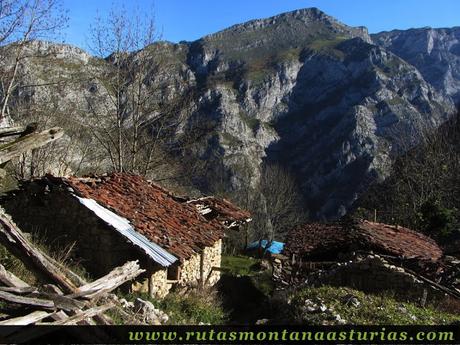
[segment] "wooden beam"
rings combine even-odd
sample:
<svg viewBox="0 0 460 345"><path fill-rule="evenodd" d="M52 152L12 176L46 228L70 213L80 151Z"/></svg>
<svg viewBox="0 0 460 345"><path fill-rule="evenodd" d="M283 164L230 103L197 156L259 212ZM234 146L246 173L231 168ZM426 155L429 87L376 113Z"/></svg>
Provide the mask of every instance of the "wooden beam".
<svg viewBox="0 0 460 345"><path fill-rule="evenodd" d="M24 126L17 126L15 127L10 127L0 128L0 138L11 136L20 135L26 130L26 127Z"/></svg>
<svg viewBox="0 0 460 345"><path fill-rule="evenodd" d="M34 287L0 287L0 291L21 295L22 294L29 294L35 292L37 292L37 289Z"/></svg>
<svg viewBox="0 0 460 345"><path fill-rule="evenodd" d="M51 300L54 304L56 308L61 309L67 311L77 311L85 307L87 303L82 301L80 301L64 296L58 294L41 292L35 292L30 295L30 297L46 299L47 300Z"/></svg>
<svg viewBox="0 0 460 345"><path fill-rule="evenodd" d="M77 313L77 314L66 319L49 323L42 323L45 325L64 325L77 324L77 323L86 319L91 318L104 312L114 307L114 306L115 305L110 303L105 305L92 308L85 310L80 313Z"/></svg>
<svg viewBox="0 0 460 345"><path fill-rule="evenodd" d="M0 282L5 285L9 287L15 287L19 288L24 287L29 287L29 285L5 269L3 265L0 264Z"/></svg>
<svg viewBox="0 0 460 345"><path fill-rule="evenodd" d="M24 316L9 319L2 321L0 321L0 326L14 326L21 325L23 326L35 323L53 315L53 313L51 313L44 311L36 311Z"/></svg>
<svg viewBox="0 0 460 345"><path fill-rule="evenodd" d="M113 269L109 274L94 281L78 288L75 294L67 296L72 298L81 297L85 298L90 299L103 295L115 289L126 282L133 279L145 271L144 269L140 269L138 261L133 261L125 263L123 266Z"/></svg>
<svg viewBox="0 0 460 345"><path fill-rule="evenodd" d="M26 238L22 232L4 211L0 208L0 241L11 253L17 257L31 270L37 273L47 280L58 285L67 292L72 293L76 291L76 287L71 280L61 273L61 269L55 265L52 261L31 243Z"/></svg>
<svg viewBox="0 0 460 345"><path fill-rule="evenodd" d="M60 138L63 136L64 132L61 128L57 127L36 133L29 134L17 139L12 142L0 145L0 165L12 159L21 155L21 154L43 146Z"/></svg>
<svg viewBox="0 0 460 345"><path fill-rule="evenodd" d="M6 301L6 302L18 304L47 309L54 309L55 305L53 301L27 297L22 296L18 296L8 292L0 291L0 300Z"/></svg>

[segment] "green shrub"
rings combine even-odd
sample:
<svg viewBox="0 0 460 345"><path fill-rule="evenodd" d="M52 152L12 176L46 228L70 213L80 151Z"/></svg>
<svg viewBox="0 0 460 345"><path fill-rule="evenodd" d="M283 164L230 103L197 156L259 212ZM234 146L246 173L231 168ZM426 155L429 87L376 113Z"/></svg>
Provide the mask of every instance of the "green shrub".
<svg viewBox="0 0 460 345"><path fill-rule="evenodd" d="M434 199L430 199L421 206L419 214L418 214L422 229L426 232L442 238L449 236L458 224L456 219L457 209L453 208L452 209L442 206L439 200Z"/></svg>

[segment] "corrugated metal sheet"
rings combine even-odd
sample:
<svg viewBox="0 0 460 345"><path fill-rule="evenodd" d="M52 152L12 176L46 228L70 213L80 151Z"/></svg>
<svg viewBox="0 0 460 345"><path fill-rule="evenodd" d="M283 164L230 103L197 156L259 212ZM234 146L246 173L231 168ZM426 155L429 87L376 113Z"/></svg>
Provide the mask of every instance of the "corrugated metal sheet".
<svg viewBox="0 0 460 345"><path fill-rule="evenodd" d="M82 204L96 214L100 218L137 246L144 250L146 254L163 267L169 266L179 259L174 256L156 244L150 241L144 236L135 231L135 230L128 220L103 207L94 200L75 196L80 202Z"/></svg>

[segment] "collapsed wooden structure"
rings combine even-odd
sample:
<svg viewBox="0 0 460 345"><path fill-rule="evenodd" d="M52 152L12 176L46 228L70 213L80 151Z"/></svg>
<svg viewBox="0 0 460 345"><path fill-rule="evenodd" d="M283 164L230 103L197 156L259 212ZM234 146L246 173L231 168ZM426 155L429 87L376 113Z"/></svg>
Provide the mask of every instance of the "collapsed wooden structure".
<svg viewBox="0 0 460 345"><path fill-rule="evenodd" d="M121 266L116 268L106 275L92 282L88 282L37 248L24 234L4 211L0 208L0 243L13 255L19 259L32 274L39 278L41 282L46 282L41 286L31 286L0 265L0 326L25 326L33 324L60 325L109 325L115 322L105 313L111 309L118 309L120 314L127 314L122 308L112 291L144 272L136 261L130 261ZM61 128L52 128L36 134L36 124L25 127L0 128L0 166L26 152L33 150L62 137L64 133ZM16 337L11 338L11 334L1 334L2 338L7 336L16 342L23 342L37 337L36 333L24 332L19 328L15 328L10 331L16 333Z"/></svg>
<svg viewBox="0 0 460 345"><path fill-rule="evenodd" d="M40 286L31 286L7 270L0 263L0 302L2 306L2 314L0 314L0 326L24 326L35 324L55 326L66 325L111 325L115 322L104 313L112 309L117 309L118 314L128 316L131 322L141 323L133 315L129 315L123 308L115 295L111 294L112 291L144 272L136 261L131 261L113 270L108 274L92 282L87 282L83 279L33 246L20 230L2 210L0 210L0 243L10 250L33 272L47 284ZM21 342L30 340L17 328L17 338L11 338ZM33 338L37 335L32 333L28 335Z"/></svg>

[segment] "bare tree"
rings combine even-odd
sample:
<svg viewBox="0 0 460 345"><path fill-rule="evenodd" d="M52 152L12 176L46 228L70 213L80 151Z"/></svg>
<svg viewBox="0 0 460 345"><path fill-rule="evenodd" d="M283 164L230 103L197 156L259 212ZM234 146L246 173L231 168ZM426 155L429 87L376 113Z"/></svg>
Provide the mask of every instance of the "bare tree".
<svg viewBox="0 0 460 345"><path fill-rule="evenodd" d="M459 222L460 198L459 182L460 162L460 129L458 114L435 130L420 125L417 132L418 146L404 146L405 153L398 157L393 165L391 174L385 181L372 185L369 189L357 202L357 215L366 218L374 218L374 211L379 222L395 223L436 235L436 229L433 229L433 222L428 219L430 213L437 213L438 221L444 220L452 223Z"/></svg>
<svg viewBox="0 0 460 345"><path fill-rule="evenodd" d="M267 214L267 218L272 227L272 233L268 235L270 240L277 239L284 240L287 232L294 226L306 221L308 218L308 212L305 208L305 202L302 196L299 185L294 176L290 173L288 169L276 163L271 163L263 165L260 185L260 189L265 198Z"/></svg>
<svg viewBox="0 0 460 345"><path fill-rule="evenodd" d="M138 9L129 13L122 8L113 8L107 18L98 18L92 28L93 35L91 40L92 50L100 58L109 62L108 68L101 70L96 77L108 92L99 99L94 98L88 99L91 113L97 122L93 128L93 134L108 156L113 170L134 172L146 175L159 166L167 163L171 148L168 141L181 119L179 115L181 107L186 105L187 99L186 95L174 96L166 94L154 81L154 75L159 74L161 69L167 68L167 62L158 60L153 43L157 42L160 36L156 29L153 11L146 11L142 15Z"/></svg>
<svg viewBox="0 0 460 345"><path fill-rule="evenodd" d="M5 120L9 115L10 110L9 105L11 97L17 86L17 82L24 60L34 54L33 47L30 47L30 42L35 40L55 38L58 33L65 25L67 18L59 0L0 0L0 44L4 45L9 44L10 55L12 60L4 63L0 72L1 84L0 105L1 109L0 114L0 119ZM33 51L28 50L28 46Z"/></svg>

